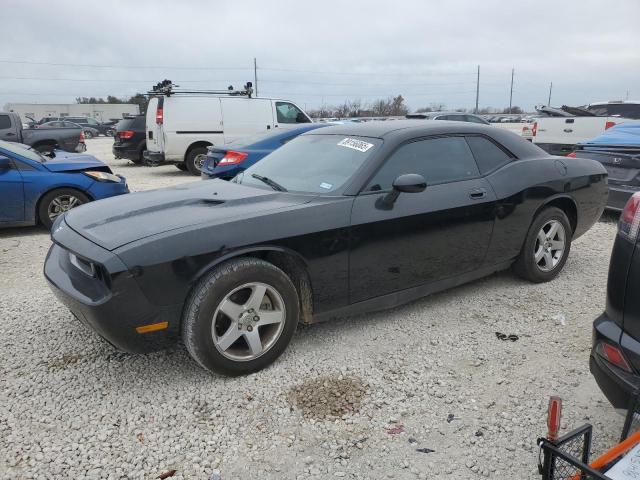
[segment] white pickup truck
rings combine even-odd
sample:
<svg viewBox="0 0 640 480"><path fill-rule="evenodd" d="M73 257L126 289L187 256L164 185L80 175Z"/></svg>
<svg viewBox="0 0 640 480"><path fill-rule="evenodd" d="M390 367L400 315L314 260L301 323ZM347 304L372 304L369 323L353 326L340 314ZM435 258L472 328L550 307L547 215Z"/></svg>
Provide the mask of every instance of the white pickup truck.
<svg viewBox="0 0 640 480"><path fill-rule="evenodd" d="M566 155L574 151L574 147L577 143L589 140L599 135L607 129L617 124L627 121L640 119L640 102L634 101L612 101L592 103L584 107L567 107L555 108L544 106L535 107L542 116L537 119L533 126L533 143L553 155Z"/></svg>

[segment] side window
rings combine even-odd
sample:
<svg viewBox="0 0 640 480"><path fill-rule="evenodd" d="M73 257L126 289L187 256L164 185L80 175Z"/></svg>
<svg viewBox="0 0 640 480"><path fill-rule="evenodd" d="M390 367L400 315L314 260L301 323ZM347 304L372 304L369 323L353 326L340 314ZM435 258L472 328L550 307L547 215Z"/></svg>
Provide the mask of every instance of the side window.
<svg viewBox="0 0 640 480"><path fill-rule="evenodd" d="M87 120L88 124L93 125L98 125L98 123L95 119L91 118L88 118Z"/></svg>
<svg viewBox="0 0 640 480"><path fill-rule="evenodd" d="M0 130L5 129L11 128L11 121L9 117L9 115L0 115Z"/></svg>
<svg viewBox="0 0 640 480"><path fill-rule="evenodd" d="M278 123L292 124L299 123L308 123L310 122L307 116L298 108L294 105L290 103L284 102L276 102L276 107L277 119Z"/></svg>
<svg viewBox="0 0 640 480"><path fill-rule="evenodd" d="M486 124L482 119L473 115L465 115L465 121L473 123Z"/></svg>
<svg viewBox="0 0 640 480"><path fill-rule="evenodd" d="M369 183L365 190L369 191L390 190L393 182L399 175L413 173L422 175L429 184L435 184L462 180L476 177L480 174L468 144L463 137L442 137L411 142L402 146L391 155Z"/></svg>
<svg viewBox="0 0 640 480"><path fill-rule="evenodd" d="M491 141L486 138L478 136L468 136L467 140L477 163L480 171L483 175L511 161L512 157Z"/></svg>

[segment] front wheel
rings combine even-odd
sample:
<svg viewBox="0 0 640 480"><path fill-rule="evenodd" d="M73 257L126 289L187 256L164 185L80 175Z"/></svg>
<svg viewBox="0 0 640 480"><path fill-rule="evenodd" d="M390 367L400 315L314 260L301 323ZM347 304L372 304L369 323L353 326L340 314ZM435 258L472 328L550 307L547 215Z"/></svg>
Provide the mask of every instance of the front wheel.
<svg viewBox="0 0 640 480"><path fill-rule="evenodd" d="M88 130L84 131L84 133L85 139L92 139L94 136L92 131Z"/></svg>
<svg viewBox="0 0 640 480"><path fill-rule="evenodd" d="M515 273L523 278L536 283L546 282L552 280L559 274L567 260L570 251L573 232L567 216L560 208L550 207L543 210L534 220L529 230L521 252L513 267Z"/></svg>
<svg viewBox="0 0 640 480"><path fill-rule="evenodd" d="M182 336L187 349L196 362L206 369L220 374L234 376L255 372L274 362L287 347L295 331L299 315L299 302L295 287L284 272L270 263L254 258L244 258L229 261L217 267L204 277L195 288L186 304L182 327Z"/></svg>
<svg viewBox="0 0 640 480"><path fill-rule="evenodd" d="M185 160L185 163L189 172L193 175L200 176L202 168L206 159L207 151L207 147L196 147L191 150L188 154Z"/></svg>
<svg viewBox="0 0 640 480"><path fill-rule="evenodd" d="M40 222L45 228L50 229L53 223L58 216L73 208L89 202L91 200L83 193L75 189L64 188L50 191L41 198L38 209L38 217Z"/></svg>

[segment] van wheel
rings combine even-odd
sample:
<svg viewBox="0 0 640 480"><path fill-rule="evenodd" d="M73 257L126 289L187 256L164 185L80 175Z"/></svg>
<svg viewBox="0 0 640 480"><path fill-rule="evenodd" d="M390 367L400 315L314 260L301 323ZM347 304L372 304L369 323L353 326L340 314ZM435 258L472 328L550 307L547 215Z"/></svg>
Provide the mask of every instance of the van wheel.
<svg viewBox="0 0 640 480"><path fill-rule="evenodd" d="M185 305L182 327L182 338L187 349L195 361L205 369L221 374L235 376L257 371L271 364L281 355L288 345L296 329L299 315L299 301L296 289L287 275L271 263L255 258L232 259L216 267L197 284Z"/></svg>
<svg viewBox="0 0 640 480"><path fill-rule="evenodd" d="M518 276L535 283L547 282L553 279L559 274L567 260L570 251L573 232L569 221L564 211L555 207L550 207L543 210L534 220L530 228L519 256L513 266L513 270Z"/></svg>
<svg viewBox="0 0 640 480"><path fill-rule="evenodd" d="M207 151L207 147L197 147L190 150L186 158L185 163L187 168L189 172L193 175L200 176L202 167L206 158Z"/></svg>
<svg viewBox="0 0 640 480"><path fill-rule="evenodd" d="M77 190L68 188L63 188L50 191L44 195L40 201L38 208L38 218L40 222L45 228L50 229L53 223L58 216L73 208L89 202L90 200L85 194Z"/></svg>
<svg viewBox="0 0 640 480"><path fill-rule="evenodd" d="M187 166L183 163L177 163L179 164L175 164L176 168L182 171L186 171L187 170Z"/></svg>
<svg viewBox="0 0 640 480"><path fill-rule="evenodd" d="M56 144L45 143L43 144L39 144L32 147L37 151L42 154L48 154L52 153L55 149L56 148Z"/></svg>

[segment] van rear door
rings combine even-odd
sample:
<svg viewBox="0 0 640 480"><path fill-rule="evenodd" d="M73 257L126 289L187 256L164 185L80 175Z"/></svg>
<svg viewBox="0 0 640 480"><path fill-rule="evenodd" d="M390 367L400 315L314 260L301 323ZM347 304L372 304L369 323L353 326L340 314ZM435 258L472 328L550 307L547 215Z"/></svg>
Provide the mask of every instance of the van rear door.
<svg viewBox="0 0 640 480"><path fill-rule="evenodd" d="M163 152L164 150L163 132L164 114L163 108L164 106L164 97L151 97L148 104L146 116L146 149L153 152Z"/></svg>
<svg viewBox="0 0 640 480"><path fill-rule="evenodd" d="M224 138L225 144L236 139L248 136L274 128L274 117L271 106L271 100L256 98L229 97L227 98L221 98L223 121Z"/></svg>

